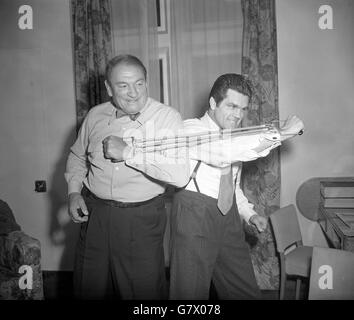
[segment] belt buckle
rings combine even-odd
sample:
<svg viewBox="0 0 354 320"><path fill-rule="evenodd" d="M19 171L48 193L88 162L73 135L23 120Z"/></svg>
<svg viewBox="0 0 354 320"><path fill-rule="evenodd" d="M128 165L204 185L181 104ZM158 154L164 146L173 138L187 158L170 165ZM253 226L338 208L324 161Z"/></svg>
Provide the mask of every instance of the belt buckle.
<svg viewBox="0 0 354 320"><path fill-rule="evenodd" d="M118 207L123 208L129 208L130 207L130 203L128 203L120 202L118 205Z"/></svg>

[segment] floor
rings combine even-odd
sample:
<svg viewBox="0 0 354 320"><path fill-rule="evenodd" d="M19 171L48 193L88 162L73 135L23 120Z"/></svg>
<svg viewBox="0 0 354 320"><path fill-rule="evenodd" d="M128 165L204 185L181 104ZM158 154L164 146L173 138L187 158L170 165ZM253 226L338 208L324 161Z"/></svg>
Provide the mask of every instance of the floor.
<svg viewBox="0 0 354 320"><path fill-rule="evenodd" d="M73 300L72 272L66 271L43 271L44 293L46 300ZM295 281L291 280L288 280L287 283L285 298L287 300L295 299ZM278 290L262 290L262 294L263 300L278 300ZM301 289L300 299L304 300L307 299L307 289L305 283ZM213 287L211 290L210 299L213 300L217 300L217 296Z"/></svg>

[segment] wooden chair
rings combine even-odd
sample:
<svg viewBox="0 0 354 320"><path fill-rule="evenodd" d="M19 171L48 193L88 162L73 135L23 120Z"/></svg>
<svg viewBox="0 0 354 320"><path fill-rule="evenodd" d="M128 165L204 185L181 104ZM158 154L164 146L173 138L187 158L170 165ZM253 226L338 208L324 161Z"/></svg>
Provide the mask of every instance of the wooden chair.
<svg viewBox="0 0 354 320"><path fill-rule="evenodd" d="M301 233L295 207L294 205L288 205L288 206L281 208L272 214L270 216L272 226L276 242L276 246L280 257L280 293L279 297L282 301L284 298L286 281L288 276L292 276L297 278L296 285L296 298L298 301L300 294L301 282L302 278L309 278L310 274L310 270L312 253L312 247L307 246L303 246Z"/></svg>
<svg viewBox="0 0 354 320"><path fill-rule="evenodd" d="M314 247L313 250L311 270L310 280L309 297L310 300L354 300L354 253L347 251L335 249Z"/></svg>

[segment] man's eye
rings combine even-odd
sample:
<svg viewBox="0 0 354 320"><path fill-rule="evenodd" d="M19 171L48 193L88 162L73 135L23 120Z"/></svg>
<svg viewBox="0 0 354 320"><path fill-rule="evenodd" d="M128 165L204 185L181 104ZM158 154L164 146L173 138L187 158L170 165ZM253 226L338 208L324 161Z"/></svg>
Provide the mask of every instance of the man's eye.
<svg viewBox="0 0 354 320"><path fill-rule="evenodd" d="M119 90L120 89L123 89L127 87L127 85L125 84L122 84L118 85Z"/></svg>
<svg viewBox="0 0 354 320"><path fill-rule="evenodd" d="M143 86L144 84L144 82L138 82L137 85L139 86Z"/></svg>

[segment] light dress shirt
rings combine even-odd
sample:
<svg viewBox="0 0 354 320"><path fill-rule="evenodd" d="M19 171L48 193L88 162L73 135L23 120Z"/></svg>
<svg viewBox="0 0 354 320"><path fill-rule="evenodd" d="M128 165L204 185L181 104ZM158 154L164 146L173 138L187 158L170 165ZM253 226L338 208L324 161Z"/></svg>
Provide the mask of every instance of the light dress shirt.
<svg viewBox="0 0 354 320"><path fill-rule="evenodd" d="M84 183L93 194L100 198L125 202L135 202L146 201L164 192L167 184L171 184L182 188L189 180L189 162L185 161L181 163L168 163L158 158L164 156L157 154L145 155L142 160L140 152L128 160L114 163L109 159L104 158L102 141L108 136L113 135L120 137L127 137L131 136L144 138L158 135L167 131L169 135L177 132L183 123L180 114L174 109L158 102L152 98L148 98L146 104L134 122L128 116L116 117L116 109L109 101L94 107L89 111L79 131L77 140L72 147L67 162L65 177L68 184L68 193L80 192Z"/></svg>
<svg viewBox="0 0 354 320"><path fill-rule="evenodd" d="M237 207L241 217L248 223L251 216L257 214L254 210L254 205L249 202L240 187L241 174L242 168L242 161L251 161L260 157L264 157L268 155L270 151L281 144L280 139L280 135L276 130L268 132L242 136L230 139L225 142L220 142L214 144L220 153L229 157L228 161L232 162L233 180L235 184L235 191ZM221 173L222 168L206 163L202 161L196 175L196 179L200 192L206 195L216 199L218 198ZM206 130L214 131L221 130L218 126L210 117L207 112L201 119L190 119L184 121L184 131L190 133L202 132ZM190 171L192 172L199 161L193 159L199 159L206 150L196 149L190 153ZM252 149L258 146L263 139L268 140L272 142L269 147L258 153ZM191 191L198 192L193 181L191 179L185 189ZM210 152L210 162L214 164L220 163L220 159L215 159L216 153Z"/></svg>

